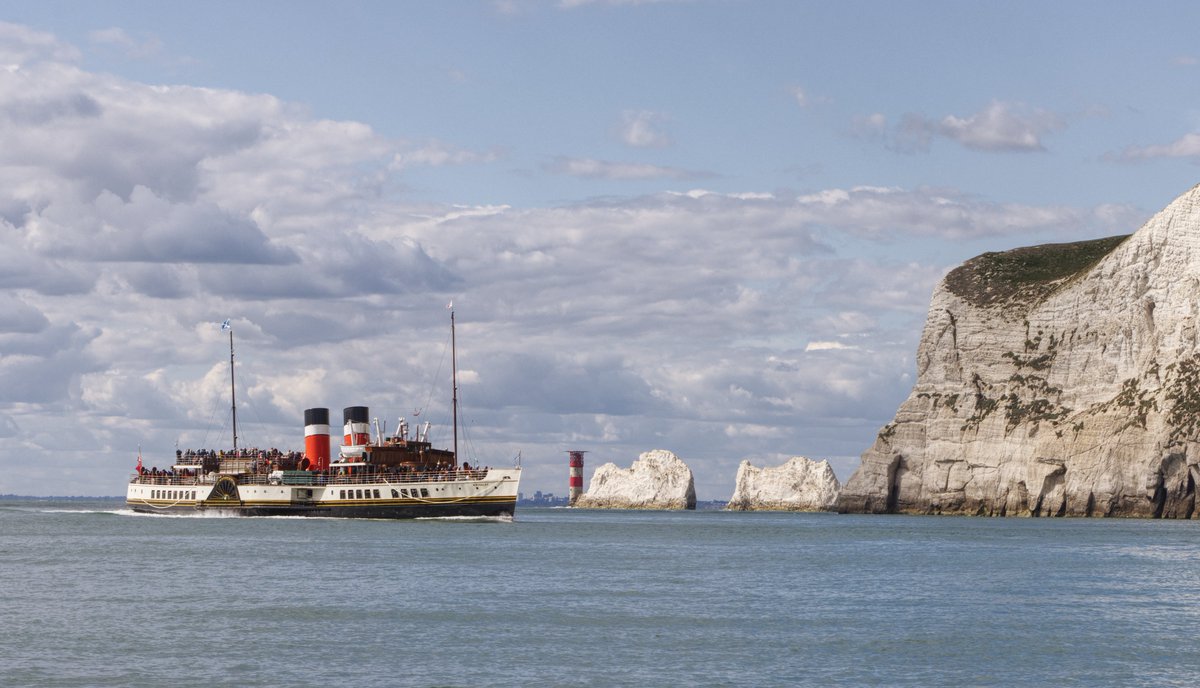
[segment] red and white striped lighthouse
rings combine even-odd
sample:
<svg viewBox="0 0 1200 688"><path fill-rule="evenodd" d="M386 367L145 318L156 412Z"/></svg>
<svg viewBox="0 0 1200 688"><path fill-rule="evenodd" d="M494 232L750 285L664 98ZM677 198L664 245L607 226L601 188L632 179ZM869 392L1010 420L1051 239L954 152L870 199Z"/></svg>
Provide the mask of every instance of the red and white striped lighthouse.
<svg viewBox="0 0 1200 688"><path fill-rule="evenodd" d="M569 482L568 505L574 505L576 501L583 492L583 477L584 457L585 451L579 451L569 451Z"/></svg>
<svg viewBox="0 0 1200 688"><path fill-rule="evenodd" d="M328 470L330 461L330 441L329 412L327 408L313 408L305 410L305 457L308 462L308 470Z"/></svg>

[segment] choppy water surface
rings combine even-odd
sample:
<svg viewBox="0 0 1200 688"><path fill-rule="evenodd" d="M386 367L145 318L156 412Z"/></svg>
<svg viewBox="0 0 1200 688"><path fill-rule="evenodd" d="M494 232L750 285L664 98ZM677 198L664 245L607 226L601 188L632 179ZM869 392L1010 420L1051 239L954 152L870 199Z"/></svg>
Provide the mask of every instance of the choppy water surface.
<svg viewBox="0 0 1200 688"><path fill-rule="evenodd" d="M187 518L132 515L113 501L0 500L0 678L5 686L380 686L947 685L1194 685L1200 668L1200 524L1174 521L995 519L724 513L659 513L522 509L514 521L348 521L317 519Z"/></svg>

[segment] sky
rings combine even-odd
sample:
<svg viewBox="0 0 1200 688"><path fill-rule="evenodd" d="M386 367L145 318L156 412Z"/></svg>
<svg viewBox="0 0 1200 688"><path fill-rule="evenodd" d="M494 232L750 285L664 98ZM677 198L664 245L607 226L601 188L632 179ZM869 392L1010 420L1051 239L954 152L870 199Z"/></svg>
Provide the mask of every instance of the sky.
<svg viewBox="0 0 1200 688"><path fill-rule="evenodd" d="M456 313L463 458L477 465L523 465L522 492L566 492L568 450L587 450L585 480L605 461L627 467L645 450L670 449L692 467L699 499L728 499L740 461L776 466L794 455L830 460L843 482L914 385L916 348L932 290L948 270L981 252L1129 233L1200 179L1200 51L1193 40L1200 10L1194 3L527 0L424 2L70 2L9 0L0 17L0 495L121 495L140 451L147 465L166 466L178 449L230 447L228 318L235 340L239 445L301 449L305 408L326 407L340 430L341 408L365 404L384 425L430 421L435 442L450 445L449 302Z"/></svg>

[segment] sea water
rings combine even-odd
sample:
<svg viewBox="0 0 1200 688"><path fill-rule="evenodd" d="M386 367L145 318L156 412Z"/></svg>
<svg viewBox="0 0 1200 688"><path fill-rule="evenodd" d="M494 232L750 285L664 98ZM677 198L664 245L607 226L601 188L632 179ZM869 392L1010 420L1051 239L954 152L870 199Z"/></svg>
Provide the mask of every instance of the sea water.
<svg viewBox="0 0 1200 688"><path fill-rule="evenodd" d="M1195 685L1200 678L1200 523L1144 520L1010 519L717 512L646 512L519 508L516 519L391 521L135 516L121 501L0 500L0 685L9 686L828 686Z"/></svg>

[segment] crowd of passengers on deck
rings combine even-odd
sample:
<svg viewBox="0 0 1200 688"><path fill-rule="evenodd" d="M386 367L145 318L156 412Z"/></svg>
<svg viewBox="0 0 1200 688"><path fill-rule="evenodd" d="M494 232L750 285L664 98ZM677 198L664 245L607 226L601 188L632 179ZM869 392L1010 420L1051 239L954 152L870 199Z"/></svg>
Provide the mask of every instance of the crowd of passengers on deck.
<svg viewBox="0 0 1200 688"><path fill-rule="evenodd" d="M304 456L296 451L282 452L276 450L239 449L235 451L193 450L176 450L177 470L137 466L139 482L166 484L198 483L199 473L205 458L225 459L229 458L250 459L247 473L264 476L285 466L295 466ZM491 467L473 467L465 461L461 467L442 465L422 467L403 464L395 466L375 466L371 465L341 466L335 461L328 470L306 471L318 484L346 482L359 482L365 479L380 479L385 482L444 481L482 479ZM197 468L181 467L192 465Z"/></svg>
<svg viewBox="0 0 1200 688"><path fill-rule="evenodd" d="M277 463L294 463L303 458L303 454L295 451L284 452L275 448L264 450L256 448L241 448L229 451L204 449L196 450L176 450L177 463L200 464L205 458L228 459L252 459L265 460Z"/></svg>

